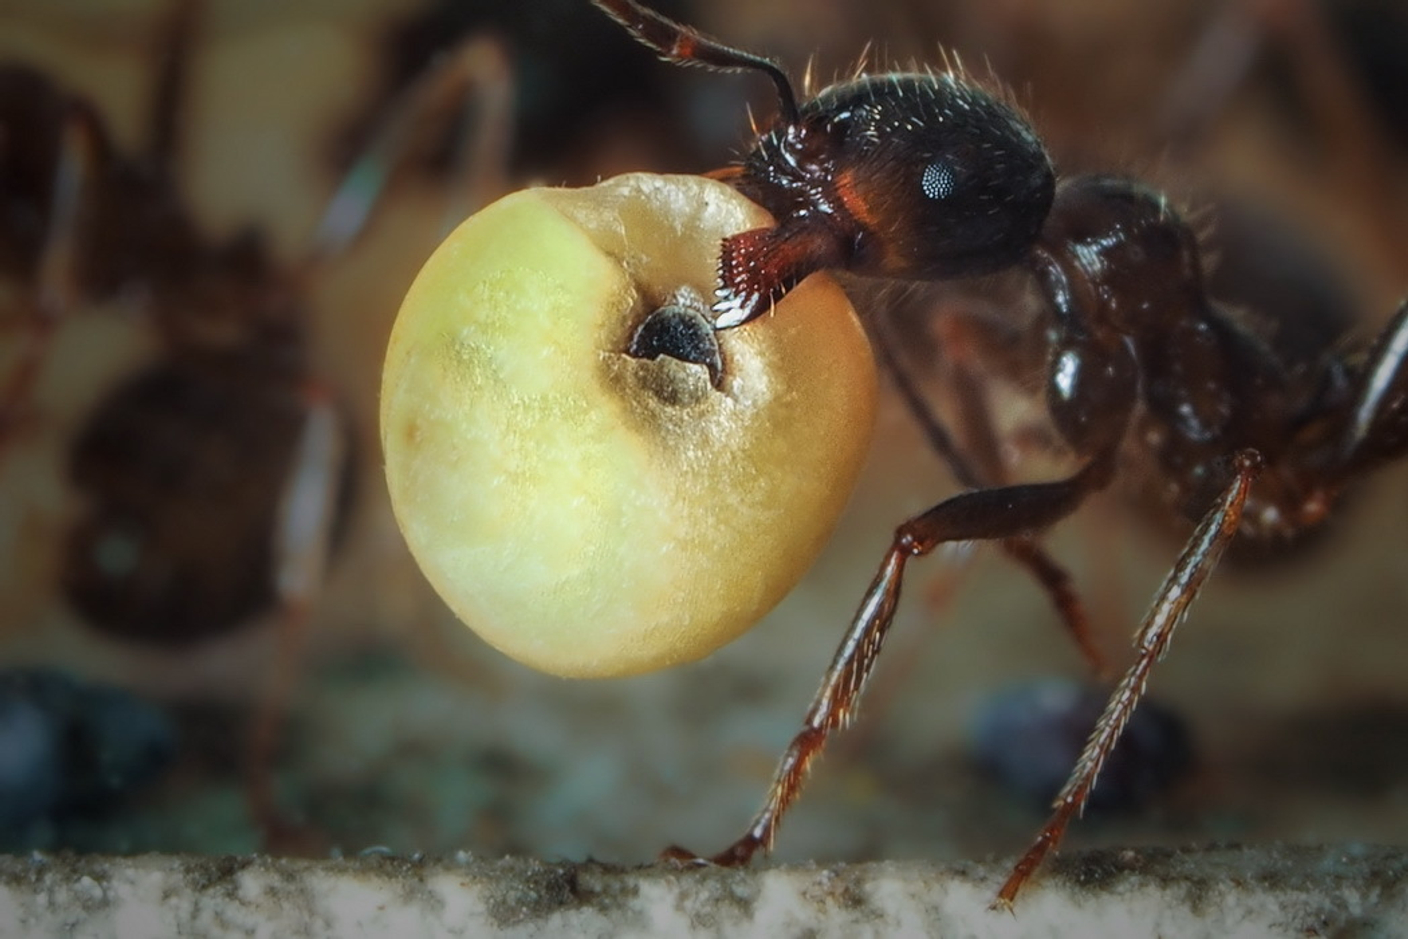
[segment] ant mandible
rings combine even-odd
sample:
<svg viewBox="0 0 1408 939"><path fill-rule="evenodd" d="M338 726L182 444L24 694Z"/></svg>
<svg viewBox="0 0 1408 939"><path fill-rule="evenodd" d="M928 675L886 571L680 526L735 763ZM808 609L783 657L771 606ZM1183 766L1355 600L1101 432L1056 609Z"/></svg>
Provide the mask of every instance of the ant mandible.
<svg viewBox="0 0 1408 939"><path fill-rule="evenodd" d="M1043 300L1040 347L1023 363L996 362L991 367L1041 375L1045 414L1080 469L1065 479L1011 485L989 478L924 407L916 408L930 438L966 490L901 523L796 735L783 756L764 805L740 838L708 862L739 866L771 847L779 824L830 734L849 723L895 613L906 563L952 541L998 541L1045 585L1094 664L1080 608L1063 572L1038 547L1033 537L1068 516L1131 464L1159 482L1146 490L1161 511L1195 527L1135 635L1136 660L1118 681L1045 825L1002 886L993 905L1006 909L1083 808L1105 761L1121 736L1178 624L1234 537L1275 547L1324 523L1347 483L1408 450L1408 302L1366 349L1315 352L1296 362L1209 297L1196 235L1163 195L1133 179L1100 174L1059 179L1038 135L1016 109L959 72L858 75L800 103L778 63L719 43L628 0L592 0L665 61L727 71L761 71L774 82L780 99L779 116L737 167L720 174L777 218L777 227L745 232L723 240L714 310L716 329L736 328L758 317L812 272L831 269L880 278L937 281L1025 267ZM919 402L880 339L880 347L912 408ZM669 848L664 857L688 863L705 862L685 849Z"/></svg>

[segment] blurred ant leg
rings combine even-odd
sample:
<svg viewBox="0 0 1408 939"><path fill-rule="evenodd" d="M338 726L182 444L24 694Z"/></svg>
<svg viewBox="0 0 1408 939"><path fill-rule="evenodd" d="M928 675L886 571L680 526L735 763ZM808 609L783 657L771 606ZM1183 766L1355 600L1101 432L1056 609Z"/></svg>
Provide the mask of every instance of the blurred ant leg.
<svg viewBox="0 0 1408 939"><path fill-rule="evenodd" d="M253 817L268 841L290 853L306 853L317 845L307 830L284 820L278 810L272 769L281 727L305 651L310 613L322 588L346 459L346 446L340 419L327 388L315 380L306 391L307 411L297 454L286 484L275 534L275 576L280 621L279 648L251 726L247 758L248 797ZM461 107L459 163L467 183L461 199L484 200L493 187L502 187L511 118L511 69L500 42L476 36L463 43L394 102L390 114L378 128L333 195L298 274L306 281L347 250L366 228L394 170L429 128L443 123L445 113Z"/></svg>
<svg viewBox="0 0 1408 939"><path fill-rule="evenodd" d="M958 483L974 490L988 489L1006 483L991 413L974 377L958 363L960 375L952 384L960 402L960 409L967 433L964 437L977 449L973 459L968 458L921 393L912 373L905 365L883 316L873 317L871 333L883 367L890 376L912 416L919 423L932 449L947 464ZM1000 540L1004 553L1031 573L1048 597L1093 674L1100 678L1108 674L1108 665L1091 635L1088 615L1068 572L1044 551L1035 537L1024 534Z"/></svg>
<svg viewBox="0 0 1408 939"><path fill-rule="evenodd" d="M1351 476L1400 455L1408 446L1408 301L1404 301L1373 344L1360 379L1361 386L1342 441L1337 469L1342 476Z"/></svg>
<svg viewBox="0 0 1408 939"><path fill-rule="evenodd" d="M1242 84L1253 67L1263 47L1263 35L1252 12L1245 3L1234 2L1220 5L1208 23L1203 26L1195 44L1170 82L1155 122L1155 129L1170 150L1186 151L1206 136L1213 119L1223 111L1236 88Z"/></svg>
<svg viewBox="0 0 1408 939"><path fill-rule="evenodd" d="M307 645L309 616L320 595L325 576L347 453L343 424L327 388L315 381L305 391L307 410L294 461L276 516L273 575L279 614L278 649L252 719L247 754L247 794L253 819L265 835L266 849L279 848L278 853L303 853L316 844L305 829L284 820L278 808L273 782L273 764L283 719L287 711Z"/></svg>
<svg viewBox="0 0 1408 939"><path fill-rule="evenodd" d="M45 241L39 257L30 317L14 359L14 366L0 388L0 462L3 458L25 418L37 379L60 320L77 304L81 221L96 178L103 134L97 118L85 104L71 103L64 120L52 188ZM198 3L193 0L176 0L168 16L160 46L162 62L154 85L149 156L155 166L164 170L169 166L176 146L178 103L187 70L189 45L195 26Z"/></svg>
<svg viewBox="0 0 1408 939"><path fill-rule="evenodd" d="M1036 538L1028 536L1003 539L1002 548L1016 562L1025 566L1043 588L1094 677L1104 680L1110 673L1109 664L1094 641L1086 608L1075 588L1072 576L1042 548Z"/></svg>
<svg viewBox="0 0 1408 939"><path fill-rule="evenodd" d="M1169 147L1186 149L1206 134L1208 127L1270 43L1284 51L1329 158L1329 171L1365 217L1375 224L1375 244L1384 254L1383 267L1396 270L1400 259L1400 247L1408 237L1408 227L1384 193L1393 188L1392 147L1366 102L1368 97L1330 31L1322 5L1302 0L1242 0L1222 6L1173 82L1158 123Z"/></svg>
<svg viewBox="0 0 1408 939"><path fill-rule="evenodd" d="M1401 265L1401 246L1408 237L1408 230L1393 200L1384 198L1397 174L1391 143L1369 106L1367 90L1352 72L1345 52L1332 34L1324 5L1303 0L1243 0L1250 5L1271 40L1284 49L1329 156L1330 171L1364 216L1375 224L1375 243L1384 253L1383 264L1392 271Z"/></svg>
<svg viewBox="0 0 1408 939"><path fill-rule="evenodd" d="M964 453L953 435L929 406L911 372L904 364L898 349L898 344L884 315L877 315L869 320L869 331L882 368L890 377L911 415L920 426L931 448L947 466L957 482L970 489L984 488L983 479Z"/></svg>
<svg viewBox="0 0 1408 939"><path fill-rule="evenodd" d="M1081 814L1101 769L1143 695L1150 672L1166 651L1174 631L1240 527L1243 508L1251 487L1262 468L1262 457L1254 450L1245 450L1235 456L1235 477L1216 504L1202 520L1159 591L1136 636L1137 659L1116 686L1080 756L1071 776L1053 803L1054 811L1027 852L1019 859L994 901L994 909L1009 909L1023 885L1048 854L1057 848L1070 821Z"/></svg>
<svg viewBox="0 0 1408 939"><path fill-rule="evenodd" d="M58 164L53 180L48 226L39 258L34 287L30 292L32 310L25 321L12 368L0 390L0 462L27 416L35 384L60 321L77 302L81 215L97 171L100 132L91 114L75 105L64 121Z"/></svg>
<svg viewBox="0 0 1408 939"><path fill-rule="evenodd" d="M1027 569L1045 592L1093 675L1102 679L1110 675L1109 666L1093 638L1089 615L1068 571L1044 550L1035 536L1025 535L1002 540L1001 545L1008 557ZM965 436L980 466L991 467L989 486L1007 484L1006 474L997 434L987 399L976 375L962 362L956 362L954 377L950 384L958 401L961 418L967 431Z"/></svg>
<svg viewBox="0 0 1408 939"><path fill-rule="evenodd" d="M458 45L392 102L387 116L374 130L370 140L347 172L323 214L305 264L312 270L342 254L364 230L393 172L430 129L443 127L449 113L460 112L453 120L457 142L453 178L460 181L447 202L443 235L474 210L505 189L512 120L512 69L502 42L491 37L473 36Z"/></svg>
<svg viewBox="0 0 1408 939"><path fill-rule="evenodd" d="M150 112L147 116L148 128L146 157L150 165L164 172L169 172L179 159L181 106L189 78L191 51L203 5L199 0L173 0L162 25L162 33L157 43L160 59L152 89Z"/></svg>
<svg viewBox="0 0 1408 939"><path fill-rule="evenodd" d="M900 596L902 576L908 559L929 554L941 544L977 540L1000 540L1047 527L1071 514L1090 493L1107 485L1115 469L1115 452L1101 453L1079 472L1064 480L970 491L956 495L900 525L874 579L866 593L805 716L802 730L795 736L781 760L764 805L740 839L708 862L731 867L746 864L758 850L770 850L782 816L798 796L810 764L817 758L831 733L846 726L854 714L862 691L891 624ZM699 864L702 859L681 847L668 848L662 855L663 859Z"/></svg>

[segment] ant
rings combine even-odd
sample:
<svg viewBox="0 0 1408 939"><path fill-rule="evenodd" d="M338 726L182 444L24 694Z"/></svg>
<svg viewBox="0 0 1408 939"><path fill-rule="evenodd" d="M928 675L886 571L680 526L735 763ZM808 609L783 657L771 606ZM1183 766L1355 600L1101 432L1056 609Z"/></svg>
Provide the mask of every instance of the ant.
<svg viewBox="0 0 1408 939"><path fill-rule="evenodd" d="M45 373L63 367L50 354L60 330L84 303L136 313L152 334L149 359L109 383L82 407L62 458L69 488L50 580L87 628L138 646L190 650L272 616L280 642L253 715L246 745L251 813L268 840L301 850L313 846L278 816L269 768L283 715L333 552L344 539L355 497L354 432L346 404L316 369L307 296L365 230L386 189L387 179L429 124L464 105L485 128L460 157L467 165L493 167L508 115L501 51L487 42L463 42L408 87L373 131L329 200L312 242L296 260L280 263L253 229L219 240L200 230L180 194L181 106L203 5L195 0L173 0L162 17L145 141L133 154L119 149L94 106L29 65L0 64L0 272L15 283L18 315L5 324L18 340L0 375L0 473L21 474L18 444L42 440L67 401L56 403L41 389ZM0 533L8 538L41 522L48 506L21 505L13 527L7 511ZM469 198L482 200L489 181L464 172Z"/></svg>
<svg viewBox="0 0 1408 939"><path fill-rule="evenodd" d="M952 542L995 541L1039 578L1094 666L1082 612L1063 570L1045 555L1036 538L1124 476L1139 479L1151 509L1193 529L1136 633L1134 662L1116 684L1045 824L998 892L994 906L1007 909L1086 804L1097 777L1145 691L1148 677L1204 583L1232 542L1276 548L1298 541L1330 518L1345 487L1408 449L1408 303L1404 303L1373 343L1357 348L1280 348L1210 297L1195 232L1161 193L1134 179L1107 174L1059 178L1036 131L1013 105L959 71L860 75L800 102L779 63L720 43L629 0L592 0L668 63L766 74L777 90L780 114L737 166L717 174L774 215L777 227L744 232L722 241L713 316L716 329L738 328L763 314L813 271L836 270L873 278L937 282L1020 268L1033 280L1042 303L1035 324L973 320L974 354L992 353L982 366L1011 377L1039 375L1041 403L1060 447L1079 463L1078 471L1053 481L1011 484L1002 479L993 452L966 452L922 402L883 333L876 336L878 350L931 442L966 489L900 524L753 821L733 844L707 860L676 846L663 855L678 862L742 865L773 844L777 829L830 735L850 723L894 616L907 563ZM986 414L976 413L973 439L996 439Z"/></svg>

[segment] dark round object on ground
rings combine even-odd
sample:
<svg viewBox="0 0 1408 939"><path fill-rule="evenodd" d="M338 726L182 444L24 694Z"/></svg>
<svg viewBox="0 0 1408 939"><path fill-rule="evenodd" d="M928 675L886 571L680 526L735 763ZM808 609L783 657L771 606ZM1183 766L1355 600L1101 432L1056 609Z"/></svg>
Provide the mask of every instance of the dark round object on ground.
<svg viewBox="0 0 1408 939"><path fill-rule="evenodd" d="M982 770L1015 797L1041 811L1050 806L1077 762L1080 751L1108 699L1108 689L1061 678L1044 678L1017 683L992 694L980 706L969 728L971 753ZM1189 734L1183 721L1169 709L1147 700L1140 705L1098 779L1087 806L1088 813L1130 812L1144 807L1187 772L1193 760Z"/></svg>

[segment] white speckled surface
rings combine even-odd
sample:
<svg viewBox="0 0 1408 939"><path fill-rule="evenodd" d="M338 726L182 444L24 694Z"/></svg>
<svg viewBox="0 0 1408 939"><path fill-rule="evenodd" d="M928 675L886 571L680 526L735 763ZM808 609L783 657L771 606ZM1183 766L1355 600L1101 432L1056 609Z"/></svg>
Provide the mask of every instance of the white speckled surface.
<svg viewBox="0 0 1408 939"><path fill-rule="evenodd" d="M295 939L366 936L653 937L663 936L816 937L929 936L1028 939L1051 936L1258 939L1320 935L1355 937L1394 935L1408 919L1408 856L1386 849L1222 849L1179 852L1091 852L1064 860L1009 913L987 908L1001 868L993 864L882 863L832 867L786 867L753 871L630 869L509 859L422 861L386 857L327 862L240 858L0 858L0 923L9 939L38 939L59 934L94 939L187 935L207 937L274 936Z"/></svg>

